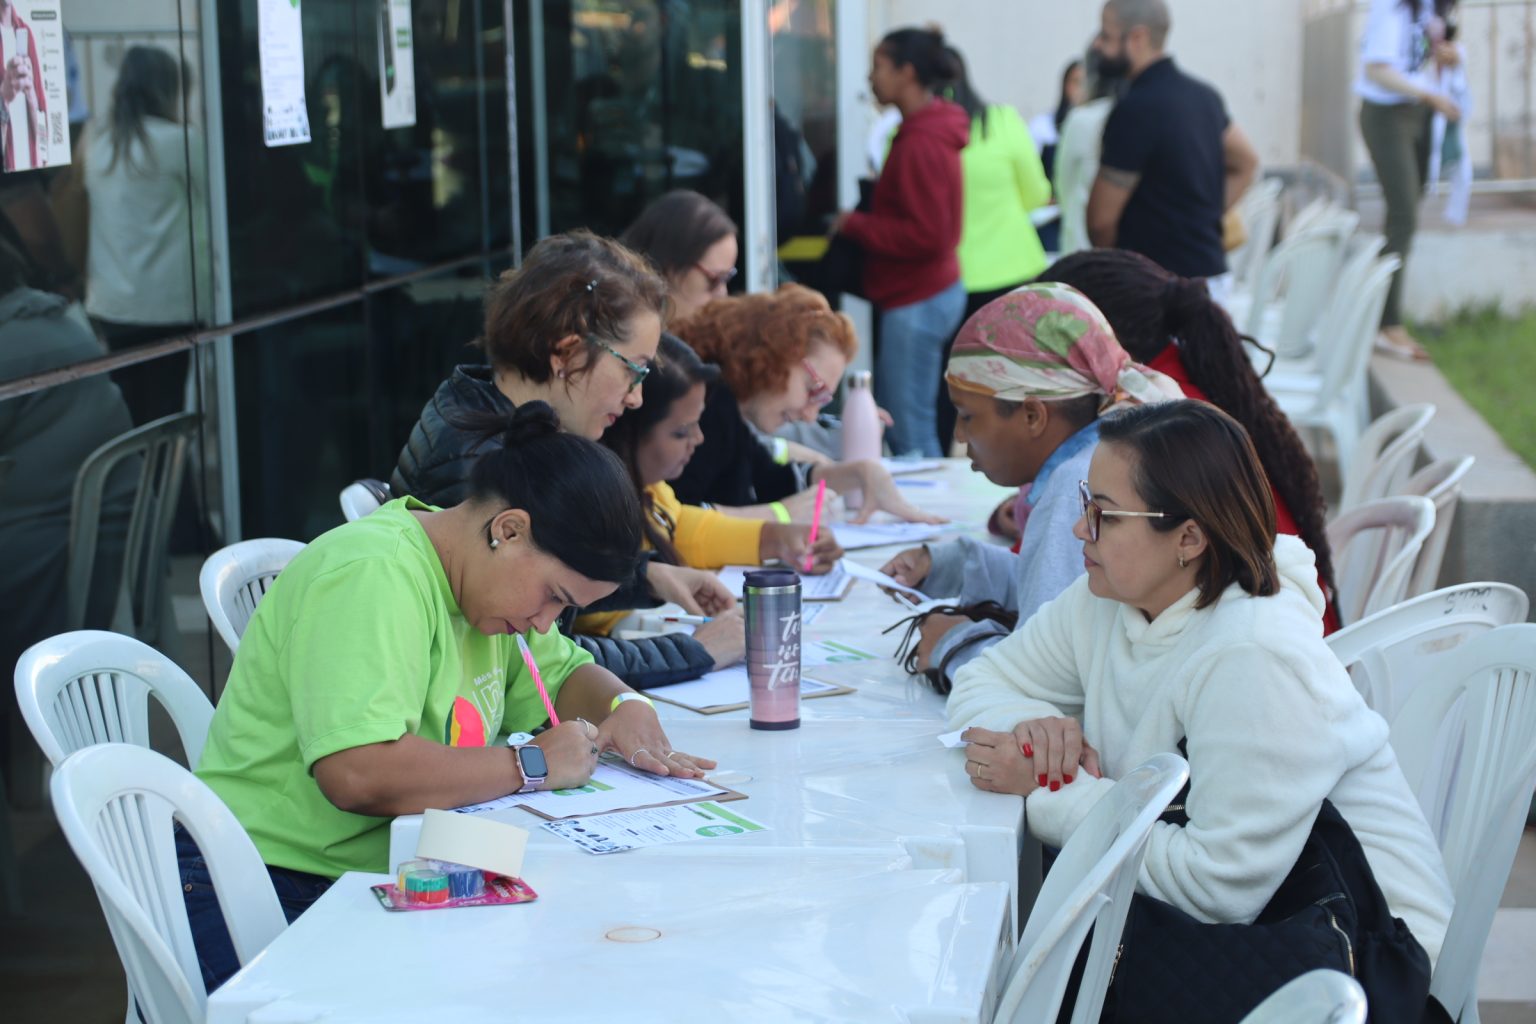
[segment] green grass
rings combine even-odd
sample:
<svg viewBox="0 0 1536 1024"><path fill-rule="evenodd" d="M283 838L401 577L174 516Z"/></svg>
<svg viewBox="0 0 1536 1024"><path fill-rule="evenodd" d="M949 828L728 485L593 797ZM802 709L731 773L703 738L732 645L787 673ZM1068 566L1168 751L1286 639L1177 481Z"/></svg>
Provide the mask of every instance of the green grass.
<svg viewBox="0 0 1536 1024"><path fill-rule="evenodd" d="M1491 308L1461 310L1443 325L1415 325L1414 333L1433 355L1434 362L1446 379L1483 417L1511 449L1536 468L1536 400L1531 389L1536 380L1536 309L1511 319Z"/></svg>

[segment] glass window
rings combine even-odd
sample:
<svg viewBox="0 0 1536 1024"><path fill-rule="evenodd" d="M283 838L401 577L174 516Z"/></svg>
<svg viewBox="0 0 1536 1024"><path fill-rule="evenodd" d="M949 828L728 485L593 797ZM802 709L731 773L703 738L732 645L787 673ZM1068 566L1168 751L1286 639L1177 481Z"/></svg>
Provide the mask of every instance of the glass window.
<svg viewBox="0 0 1536 1024"><path fill-rule="evenodd" d="M544 57L551 231L583 227L618 235L651 200L676 187L698 190L739 218L743 207L741 166L740 5L732 0L639 0L573 0L543 5L543 37L525 45L542 47ZM520 120L529 121L533 114L530 97L519 93Z"/></svg>

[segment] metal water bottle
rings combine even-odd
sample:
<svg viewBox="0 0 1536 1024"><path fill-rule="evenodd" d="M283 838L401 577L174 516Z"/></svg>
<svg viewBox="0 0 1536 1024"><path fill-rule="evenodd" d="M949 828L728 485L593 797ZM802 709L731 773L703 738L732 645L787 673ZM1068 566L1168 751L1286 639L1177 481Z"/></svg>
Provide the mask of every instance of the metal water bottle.
<svg viewBox="0 0 1536 1024"><path fill-rule="evenodd" d="M883 428L879 420L878 409L873 393L872 374L866 371L849 375L842 413L842 461L878 460L882 453ZM862 503L862 493L856 490L850 490L843 493L845 507L851 510L859 508Z"/></svg>
<svg viewBox="0 0 1536 1024"><path fill-rule="evenodd" d="M799 727L802 628L801 611L801 580L795 572L783 569L748 571L744 582L745 659L751 687L750 724L752 729L785 730Z"/></svg>

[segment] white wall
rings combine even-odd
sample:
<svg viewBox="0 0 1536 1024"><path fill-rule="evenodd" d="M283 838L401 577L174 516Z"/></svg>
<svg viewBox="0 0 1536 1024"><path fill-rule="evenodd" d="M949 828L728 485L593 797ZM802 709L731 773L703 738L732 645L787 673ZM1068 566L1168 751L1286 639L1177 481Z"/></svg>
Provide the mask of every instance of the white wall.
<svg viewBox="0 0 1536 1024"><path fill-rule="evenodd" d="M1168 48L1184 69L1219 88L1232 115L1254 141L1266 165L1293 166L1299 158L1301 76L1302 6L1298 0L1170 0L1174 25ZM1027 117L1055 108L1061 73L1069 60L1086 49L1099 27L1100 0L869 0L870 49L887 30L905 25L936 22L967 58L975 87L990 100L1013 104Z"/></svg>

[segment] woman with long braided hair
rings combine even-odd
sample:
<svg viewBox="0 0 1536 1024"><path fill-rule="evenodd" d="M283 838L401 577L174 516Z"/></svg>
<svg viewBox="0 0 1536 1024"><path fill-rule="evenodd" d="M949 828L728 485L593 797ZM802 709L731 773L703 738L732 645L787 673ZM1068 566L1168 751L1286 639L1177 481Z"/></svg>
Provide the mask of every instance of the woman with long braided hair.
<svg viewBox="0 0 1536 1024"><path fill-rule="evenodd" d="M1332 601L1335 579L1325 527L1325 504L1316 468L1297 433L1266 390L1244 351L1243 340L1228 314L1212 300L1203 283L1174 275L1143 255L1123 250L1100 249L1071 254L1047 269L1039 280L1067 283L1085 294L1106 316L1125 350L1136 360L1177 380L1187 397L1208 401L1236 419L1250 433L1275 497L1278 533L1299 536L1315 553L1320 579L1330 599L1324 622L1329 634L1340 626Z"/></svg>

